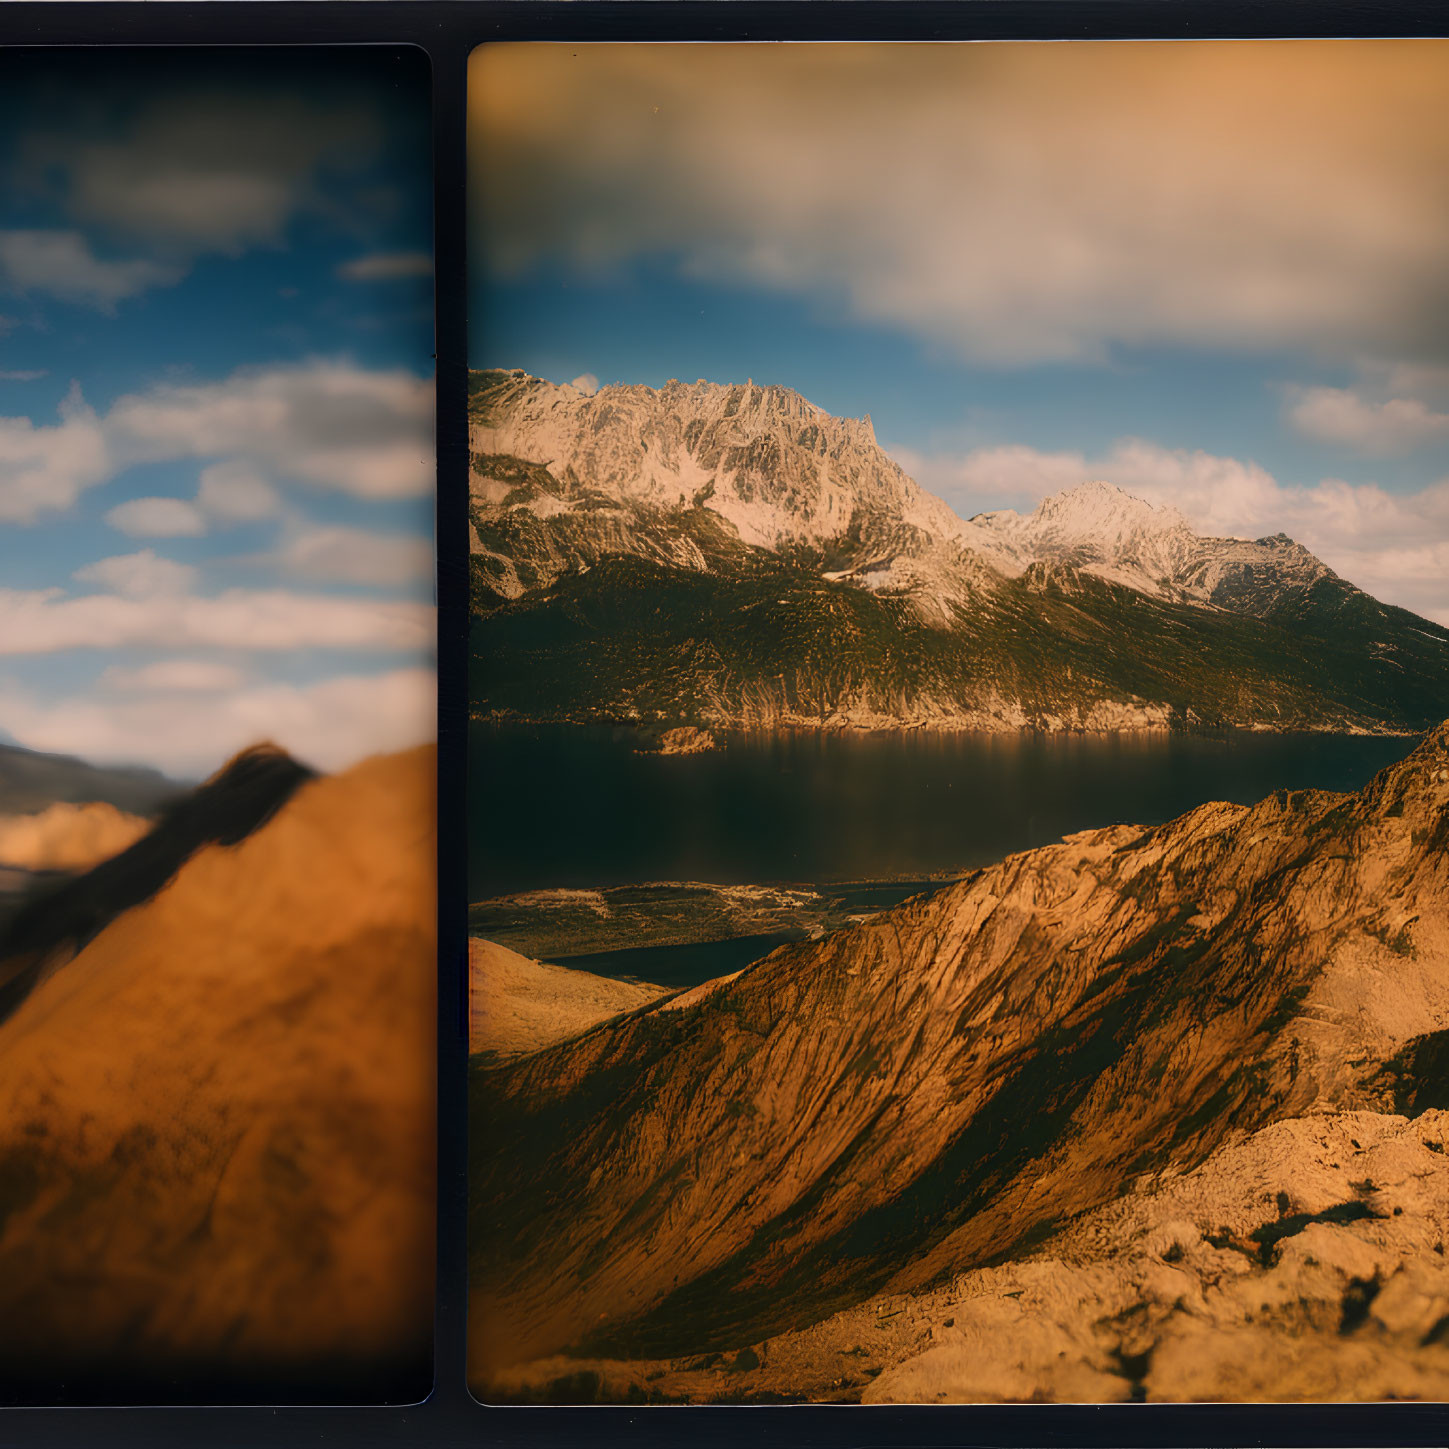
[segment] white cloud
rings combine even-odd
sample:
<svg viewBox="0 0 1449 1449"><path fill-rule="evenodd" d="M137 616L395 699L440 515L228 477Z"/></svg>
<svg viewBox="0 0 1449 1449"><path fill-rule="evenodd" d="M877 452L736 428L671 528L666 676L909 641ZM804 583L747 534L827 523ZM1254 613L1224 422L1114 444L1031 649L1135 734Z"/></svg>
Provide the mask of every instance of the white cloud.
<svg viewBox="0 0 1449 1449"><path fill-rule="evenodd" d="M246 682L246 673L235 665L204 659L175 658L162 660L135 668L112 666L102 672L98 683L105 688L128 691L215 693L239 689Z"/></svg>
<svg viewBox="0 0 1449 1449"><path fill-rule="evenodd" d="M339 362L316 362L240 370L221 383L162 384L145 393L119 398L106 416L106 427L118 450L137 461L190 457L241 460L323 489L376 499L426 496L433 487L433 388L430 382L403 371L370 371Z"/></svg>
<svg viewBox="0 0 1449 1449"><path fill-rule="evenodd" d="M552 258L591 272L643 257L673 256L686 275L787 291L871 322L890 324L989 364L1099 359L1118 345L1325 349L1341 356L1443 357L1449 215L1440 198L1449 162L1449 128L1431 124L1449 84L1449 50L1434 41L639 46L539 44L480 47L471 61L470 142L480 257L497 275L515 275Z"/></svg>
<svg viewBox="0 0 1449 1449"><path fill-rule="evenodd" d="M72 650L104 650L135 646L184 650L280 651L315 648L404 651L419 654L432 650L435 634L433 609L423 603L334 597L280 589L264 590L230 589L211 597L156 594L145 597L118 593L69 596L60 588L36 590L0 589L0 655L40 655ZM133 587L141 587L146 575L137 567Z"/></svg>
<svg viewBox="0 0 1449 1449"><path fill-rule="evenodd" d="M22 370L0 370L0 381L27 382L41 379L49 375L47 370L41 369Z"/></svg>
<svg viewBox="0 0 1449 1449"><path fill-rule="evenodd" d="M0 521L31 522L43 512L66 512L82 492L134 464L191 458L220 460L202 470L197 505L209 515L233 520L256 519L279 513L281 505L267 475L365 499L428 497L433 489L433 383L401 370L373 371L335 360L242 369L219 383L160 384L143 393L122 396L102 418L84 402L76 386L61 405L59 425L37 427L28 417L0 418ZM147 499L141 509L122 504L112 517L116 525L139 536L177 536L205 531L201 513L182 500Z"/></svg>
<svg viewBox="0 0 1449 1449"><path fill-rule="evenodd" d="M0 522L30 523L44 512L64 512L70 508L84 489L97 485L111 475L114 465L102 425L74 387L59 408L60 423L52 426L36 426L28 417L0 418Z"/></svg>
<svg viewBox="0 0 1449 1449"><path fill-rule="evenodd" d="M597 376L591 373L584 373L572 380L571 386L588 395L596 393L599 387L599 380Z"/></svg>
<svg viewBox="0 0 1449 1449"><path fill-rule="evenodd" d="M414 667L377 675L337 677L302 686L280 683L261 683L220 695L163 688L153 694L140 691L122 699L84 695L49 700L13 686L0 686L0 726L27 748L77 754L92 761L150 764L177 774L201 775L216 768L239 749L263 739L273 740L300 758L328 771L342 768L370 754L404 748L434 738L436 718L436 682L432 671Z"/></svg>
<svg viewBox="0 0 1449 1449"><path fill-rule="evenodd" d="M239 459L207 466L200 474L197 502L198 507L217 518L237 522L262 520L279 514L282 506L280 496L270 482L250 463Z"/></svg>
<svg viewBox="0 0 1449 1449"><path fill-rule="evenodd" d="M278 552L277 563L286 571L296 575L388 587L418 583L431 577L433 562L433 547L425 540L401 534L384 534L348 527L334 526L311 529L297 534Z"/></svg>
<svg viewBox="0 0 1449 1449"><path fill-rule="evenodd" d="M429 254L421 252L374 254L360 257L342 264L337 268L337 275L344 280L359 282L377 282L431 276L434 262Z"/></svg>
<svg viewBox="0 0 1449 1449"><path fill-rule="evenodd" d="M1360 452L1373 455L1399 454L1449 438L1449 413L1436 411L1418 398L1392 397L1383 401L1368 400L1355 390L1327 387L1291 388L1288 418L1301 433L1320 441L1344 444Z"/></svg>
<svg viewBox="0 0 1449 1449"><path fill-rule="evenodd" d="M200 536L206 534L206 522L196 505L184 499L160 497L141 497L126 501L112 508L105 516L108 524L131 537L173 537Z"/></svg>
<svg viewBox="0 0 1449 1449"><path fill-rule="evenodd" d="M78 581L97 584L115 591L126 599L147 600L172 597L188 593L195 583L199 573L195 567L156 555L153 550L147 549L132 554L108 557L77 569L73 575Z"/></svg>
<svg viewBox="0 0 1449 1449"><path fill-rule="evenodd" d="M0 285L20 294L38 293L111 311L118 301L152 287L174 285L185 273L178 267L142 258L123 261L103 261L94 255L86 238L76 231L0 230Z"/></svg>
<svg viewBox="0 0 1449 1449"><path fill-rule="evenodd" d="M1074 452L1043 452L1021 445L980 448L963 455L924 456L899 448L891 453L907 471L965 516L1007 505L1027 512L1045 496L1093 479L1106 480L1150 502L1177 508L1199 532L1214 536L1257 537L1283 532L1301 543L1341 575L1381 601L1396 604L1449 626L1449 478L1411 495L1391 493L1375 484L1359 485L1327 478L1311 486L1284 485L1258 464L1195 450L1168 449L1144 439L1126 438L1097 458Z"/></svg>

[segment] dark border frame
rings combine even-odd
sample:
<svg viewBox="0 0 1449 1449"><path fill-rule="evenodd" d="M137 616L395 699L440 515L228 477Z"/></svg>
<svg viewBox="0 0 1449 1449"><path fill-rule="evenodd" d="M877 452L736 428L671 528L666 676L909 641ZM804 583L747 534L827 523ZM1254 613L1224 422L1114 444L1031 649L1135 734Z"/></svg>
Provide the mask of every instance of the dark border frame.
<svg viewBox="0 0 1449 1449"><path fill-rule="evenodd" d="M467 56L480 42L514 40L897 40L1449 37L1449 11L1427 0L927 0L285 0L69 0L68 4L17 0L0 5L0 46L413 44L429 52L433 70L437 373L439 682L439 1233L435 1391L422 1405L386 1407L0 1409L0 1445L56 1444L375 1445L734 1444L746 1436L800 1446L1351 1444L1431 1445L1449 1443L1449 1405L1207 1405L669 1408L501 1408L478 1405L465 1389L466 1017L465 847L467 571L465 141Z"/></svg>

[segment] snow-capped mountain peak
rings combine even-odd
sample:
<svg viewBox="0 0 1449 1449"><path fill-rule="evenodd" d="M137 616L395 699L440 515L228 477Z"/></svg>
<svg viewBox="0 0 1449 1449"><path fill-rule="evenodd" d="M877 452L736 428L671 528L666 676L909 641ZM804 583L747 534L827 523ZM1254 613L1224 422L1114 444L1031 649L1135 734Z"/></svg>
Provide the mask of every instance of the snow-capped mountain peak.
<svg viewBox="0 0 1449 1449"><path fill-rule="evenodd" d="M1284 541L1201 538L1178 509L1149 502L1106 480L1090 481L1047 497L1029 514L1004 509L966 519L921 487L878 446L870 418L835 417L786 386L669 381L661 387L614 383L590 392L513 369L473 373L470 400L475 527L493 511L550 524L549 543L534 542L525 574L519 574L512 544L494 548L475 533L474 551L490 555L496 589L507 598L615 551L708 571L697 528L712 529L744 546L776 551L802 546L827 554L826 580L909 597L922 618L947 621L954 606L1045 566L1049 578L1071 569L1153 596L1252 611L1328 572L1308 552Z"/></svg>
<svg viewBox="0 0 1449 1449"><path fill-rule="evenodd" d="M1038 530L1053 529L1062 535L1101 540L1142 532L1169 532L1180 529L1191 531L1186 518L1175 508L1152 504L1107 481L1093 480L1048 497L1040 503L1032 516Z"/></svg>
<svg viewBox="0 0 1449 1449"><path fill-rule="evenodd" d="M993 536L1025 565L1033 562L1064 563L1154 595L1168 592L1201 543L1185 517L1175 508L1154 505L1107 481L1093 480L1048 497L1028 516L1009 510L978 515L970 521Z"/></svg>

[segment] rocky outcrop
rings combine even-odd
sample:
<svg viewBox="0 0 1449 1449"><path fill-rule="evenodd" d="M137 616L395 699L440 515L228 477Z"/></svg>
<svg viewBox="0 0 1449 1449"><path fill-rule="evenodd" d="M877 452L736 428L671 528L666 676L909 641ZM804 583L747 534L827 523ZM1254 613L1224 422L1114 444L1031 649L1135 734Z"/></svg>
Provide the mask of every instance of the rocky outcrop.
<svg viewBox="0 0 1449 1449"><path fill-rule="evenodd" d="M1449 1386L1449 1271L1443 1251L1449 1195L1449 1114L1431 1109L1414 1119L1365 1111L1318 1114L1279 1122L1224 1147L1191 1173L1152 1175L1112 1202L1079 1217L1018 1260L966 1272L922 1293L882 1294L804 1329L771 1337L729 1352L641 1361L553 1357L500 1370L493 1392L522 1401L729 1402L781 1399L879 1403L1442 1400Z"/></svg>
<svg viewBox="0 0 1449 1449"><path fill-rule="evenodd" d="M473 1366L479 1380L559 1351L591 1359L659 1359L735 1351L816 1324L879 1294L918 1294L967 1272L1026 1258L1075 1220L1147 1182L1194 1170L1247 1133L1317 1113L1420 1111L1449 1005L1449 725L1355 796L1283 791L1251 808L1213 803L1160 827L1097 829L1013 858L821 940L784 947L678 1009L640 1012L505 1068L475 1076Z"/></svg>
<svg viewBox="0 0 1449 1449"><path fill-rule="evenodd" d="M718 741L711 731L693 726L680 726L663 730L659 738L656 752L666 755L684 755L705 753L718 749Z"/></svg>

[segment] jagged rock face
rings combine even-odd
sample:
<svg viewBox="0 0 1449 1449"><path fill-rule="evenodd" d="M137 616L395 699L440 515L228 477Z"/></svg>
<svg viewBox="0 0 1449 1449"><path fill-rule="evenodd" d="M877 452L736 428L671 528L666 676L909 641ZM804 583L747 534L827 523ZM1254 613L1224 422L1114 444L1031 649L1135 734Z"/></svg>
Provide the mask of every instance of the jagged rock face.
<svg viewBox="0 0 1449 1449"><path fill-rule="evenodd" d="M1071 1216L1110 1201L1145 1173L1193 1167L1234 1134L1306 1112L1391 1105L1416 1043L1449 1026L1449 725L1356 796L1284 791L1252 808L1210 804L1162 827L1099 829L1009 860L817 942L788 946L672 1010L652 1007L504 1069L476 1074L473 1203L475 1372L558 1350L652 1358L734 1346L811 1323L876 1292L914 1290L971 1267L1023 1255Z"/></svg>
<svg viewBox="0 0 1449 1449"><path fill-rule="evenodd" d="M616 384L590 395L515 372L481 373L470 400L470 449L475 456L506 455L540 462L563 485L563 499L577 492L598 492L628 503L671 510L697 504L728 520L745 543L770 547L788 543L815 543L845 534L859 515L884 514L929 534L949 537L967 533L967 525L939 500L924 492L877 446L870 420L836 419L789 389L774 386L667 383L662 389ZM476 491L488 499L491 469L475 462Z"/></svg>
<svg viewBox="0 0 1449 1449"><path fill-rule="evenodd" d="M592 396L510 371L473 374L471 507L474 668L470 692L478 716L732 726L1109 729L1201 725L1414 732L1449 712L1449 630L1371 600L1286 537L1250 541L1198 537L1181 516L1096 482L1046 500L1025 518L1008 511L965 520L913 483L876 445L868 423L834 418L780 386L609 387Z"/></svg>

